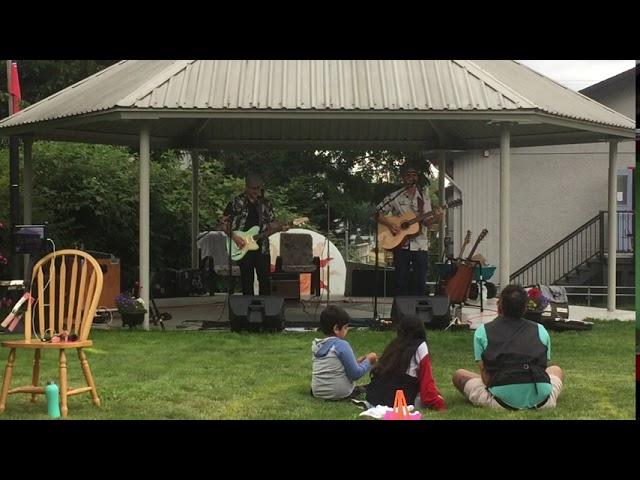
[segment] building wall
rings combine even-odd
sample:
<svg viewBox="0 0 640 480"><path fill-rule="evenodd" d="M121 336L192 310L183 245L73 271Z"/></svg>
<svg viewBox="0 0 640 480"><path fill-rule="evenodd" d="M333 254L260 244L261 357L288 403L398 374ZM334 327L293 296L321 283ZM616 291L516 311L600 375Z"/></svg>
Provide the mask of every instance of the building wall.
<svg viewBox="0 0 640 480"><path fill-rule="evenodd" d="M514 272L593 217L600 211L608 209L608 143L515 148L511 152L510 273ZM454 221L454 251L456 256L467 229L472 230L472 243L484 227L490 232L475 252L484 255L490 263L498 267L492 281L499 282L500 190L500 151L472 151L450 156L453 161L453 178L463 192L462 222ZM617 78L589 88L586 93L599 102L635 120L635 72ZM636 165L635 141L618 143L618 171Z"/></svg>
<svg viewBox="0 0 640 480"><path fill-rule="evenodd" d="M511 226L510 271L514 272L593 217L601 210L607 210L608 154L608 143L595 144L550 146L511 149ZM491 150L487 158L482 151L471 151L455 158L455 182L463 189L462 236L455 221L454 252L458 253L461 240L468 229L472 230L472 242L484 227L490 231L484 242L479 245L477 253L482 253L489 262L499 267L500 183L500 150ZM630 141L618 144L618 169L625 169L635 164L635 143Z"/></svg>
<svg viewBox="0 0 640 480"><path fill-rule="evenodd" d="M635 98L636 89L635 80L636 75L635 68L618 76L615 80L605 81L593 86L586 88L580 92L585 95L634 120L636 113L636 105L635 101L630 101L629 98Z"/></svg>

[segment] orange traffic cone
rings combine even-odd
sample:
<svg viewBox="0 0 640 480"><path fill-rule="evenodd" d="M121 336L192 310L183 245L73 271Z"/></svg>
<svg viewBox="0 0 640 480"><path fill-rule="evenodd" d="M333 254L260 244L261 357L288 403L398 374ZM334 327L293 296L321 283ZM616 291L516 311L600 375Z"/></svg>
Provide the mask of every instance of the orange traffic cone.
<svg viewBox="0 0 640 480"><path fill-rule="evenodd" d="M403 390L400 389L396 391L393 410L385 413L384 420L417 420L421 419L421 415L419 411L412 414L409 412Z"/></svg>

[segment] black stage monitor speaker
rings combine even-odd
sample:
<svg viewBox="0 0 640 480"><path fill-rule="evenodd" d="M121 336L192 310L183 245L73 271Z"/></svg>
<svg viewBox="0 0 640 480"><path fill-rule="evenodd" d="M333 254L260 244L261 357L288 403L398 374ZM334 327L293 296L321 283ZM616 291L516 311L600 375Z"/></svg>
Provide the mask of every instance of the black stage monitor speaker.
<svg viewBox="0 0 640 480"><path fill-rule="evenodd" d="M254 331L280 331L284 329L285 320L284 313L284 298L275 296L233 295L229 297L230 304L229 317L231 331L239 331L243 330Z"/></svg>
<svg viewBox="0 0 640 480"><path fill-rule="evenodd" d="M395 296L391 313L391 320L395 323L401 321L403 317L412 315L417 316L423 320L425 328L440 329L446 328L450 322L449 300L447 296Z"/></svg>

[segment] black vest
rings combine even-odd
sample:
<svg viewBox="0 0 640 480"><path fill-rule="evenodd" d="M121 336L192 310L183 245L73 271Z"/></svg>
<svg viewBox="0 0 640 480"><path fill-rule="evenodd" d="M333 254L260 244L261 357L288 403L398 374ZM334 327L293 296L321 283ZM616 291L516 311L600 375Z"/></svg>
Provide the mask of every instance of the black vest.
<svg viewBox="0 0 640 480"><path fill-rule="evenodd" d="M541 342L538 332L538 324L527 319L515 319L501 316L485 325L488 345L482 356L484 366L491 379L489 387L513 384L528 383L550 383L550 379L546 371L547 363L547 347Z"/></svg>

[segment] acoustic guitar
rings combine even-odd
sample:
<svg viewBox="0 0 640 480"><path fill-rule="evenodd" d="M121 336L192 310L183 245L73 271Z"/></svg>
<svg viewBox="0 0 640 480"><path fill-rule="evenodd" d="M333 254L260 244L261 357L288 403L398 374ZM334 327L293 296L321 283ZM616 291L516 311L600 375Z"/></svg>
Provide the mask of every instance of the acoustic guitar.
<svg viewBox="0 0 640 480"><path fill-rule="evenodd" d="M445 287L445 292L449 298L451 303L462 303L466 300L473 276L473 271L474 265L471 259L480 242L484 239L488 232L488 229L483 229L470 252L466 260L461 260L453 276L448 281Z"/></svg>
<svg viewBox="0 0 640 480"><path fill-rule="evenodd" d="M444 289L449 281L455 274L457 267L457 265L462 257L464 251L466 247L471 241L471 231L467 229L467 232L463 240L461 247L460 252L457 258L455 259L452 257L447 257L451 260L450 266L451 268L444 273L440 282L438 286L438 294L444 294Z"/></svg>
<svg viewBox="0 0 640 480"><path fill-rule="evenodd" d="M380 222L378 225L378 241L380 246L386 249L390 250L401 244L407 236L410 236L418 233L420 229L420 224L424 221L434 216L434 212L431 211L418 215L412 212L407 212L398 216L386 216L386 220L399 227L401 231L394 235L388 227ZM456 199L441 207L444 209L457 207L463 204L461 199Z"/></svg>
<svg viewBox="0 0 640 480"><path fill-rule="evenodd" d="M295 219L289 223L278 223L277 228L260 233L259 234L260 226L254 226L246 231L234 231L233 233L244 240L244 246L241 248L238 247L235 241L231 240L231 254L232 260L237 261L243 258L247 252L259 249L258 241L280 231L286 226L292 227L295 226L299 226L309 222L308 216ZM227 252L228 250L228 242L224 242L227 244Z"/></svg>
<svg viewBox="0 0 640 480"><path fill-rule="evenodd" d="M461 260L464 251L467 245L470 243L471 239L471 231L467 229L467 232L463 241L460 252L457 258Z"/></svg>

